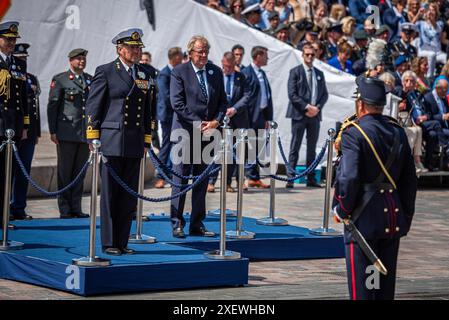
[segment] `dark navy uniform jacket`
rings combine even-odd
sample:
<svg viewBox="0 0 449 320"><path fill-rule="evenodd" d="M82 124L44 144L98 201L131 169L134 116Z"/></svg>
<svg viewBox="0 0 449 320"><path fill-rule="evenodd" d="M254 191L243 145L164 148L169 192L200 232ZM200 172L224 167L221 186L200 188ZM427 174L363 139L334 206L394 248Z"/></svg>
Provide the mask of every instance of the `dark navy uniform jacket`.
<svg viewBox="0 0 449 320"><path fill-rule="evenodd" d="M394 123L392 119L382 115L367 115L358 120L359 125L371 140L384 165L391 152L395 135L399 135L400 143L400 150L396 154L393 162L388 171L397 186L397 191L390 186L377 188L371 199L355 222L356 227L367 240L395 238L401 237L407 234L411 226L417 189L417 181L414 162L405 131ZM341 143L342 156L337 171L335 185L335 194L333 206L336 212L342 219L351 218L354 210L361 202L368 183L373 183L382 171L368 143L359 130L354 126L349 126L343 133ZM345 231L345 242L351 242L351 236ZM388 178L384 176L382 183L389 183Z"/></svg>
<svg viewBox="0 0 449 320"><path fill-rule="evenodd" d="M40 110L39 105L39 96L41 92L39 81L35 75L28 73L27 76L27 83L28 103L30 118L30 123L27 134L28 139L35 139L41 136Z"/></svg>
<svg viewBox="0 0 449 320"><path fill-rule="evenodd" d="M28 106L27 83L26 64L22 61L11 55L11 62L9 68L0 56L0 137L4 137L7 129L13 129L15 133L14 140L19 141L22 135L23 128L27 129L30 123Z"/></svg>
<svg viewBox="0 0 449 320"><path fill-rule="evenodd" d="M89 96L86 106L86 135L89 142L95 139L101 139L101 150L105 156L139 158L143 157L145 147L150 147L152 127L154 127L155 100L155 83L147 70L138 64L134 65L135 69L135 81L127 72L119 58L114 61L97 68L93 79Z"/></svg>
<svg viewBox="0 0 449 320"><path fill-rule="evenodd" d="M90 87L92 80L92 76L83 72L84 84L70 69L53 77L50 87L49 98L47 109L48 121L50 134L56 134L58 140L73 142L85 142L85 107L89 92Z"/></svg>

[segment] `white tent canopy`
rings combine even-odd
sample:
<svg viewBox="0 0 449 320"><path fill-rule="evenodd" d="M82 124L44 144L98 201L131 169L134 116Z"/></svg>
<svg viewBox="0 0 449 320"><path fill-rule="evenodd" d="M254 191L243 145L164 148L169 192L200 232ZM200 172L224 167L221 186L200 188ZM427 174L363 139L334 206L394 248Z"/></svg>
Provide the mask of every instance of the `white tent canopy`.
<svg viewBox="0 0 449 320"><path fill-rule="evenodd" d="M20 22L19 31L22 37L19 41L31 43L28 71L38 76L42 87L41 104L41 117L44 130L48 130L46 111L49 86L53 75L68 69L68 52L75 48L86 48L89 52L88 57L87 72L93 74L96 66L112 61L116 55L111 39L119 32L126 28L135 27L141 28L144 33L143 41L153 56L153 65L160 70L167 64L167 50L171 47L178 46L185 48L190 37L197 34L205 35L211 43L210 60L219 65L224 52L230 50L234 44L239 43L245 47L244 65L250 64L250 49L257 44L269 48L269 63L265 69L272 87L274 101L275 119L279 124L281 137L287 150L290 138L290 120L285 118L286 109L288 104L287 85L289 70L302 62L301 52L261 32L252 29L223 14L189 0L154 0L155 31L149 23L146 11L139 0L49 0L43 1L21 0L13 0L12 5L3 20L16 20ZM341 120L353 111L353 103L350 98L355 88L354 78L320 62L315 65L324 72L330 96L324 109L318 148L327 135L327 129L334 126L335 122ZM305 151L302 147L301 154Z"/></svg>

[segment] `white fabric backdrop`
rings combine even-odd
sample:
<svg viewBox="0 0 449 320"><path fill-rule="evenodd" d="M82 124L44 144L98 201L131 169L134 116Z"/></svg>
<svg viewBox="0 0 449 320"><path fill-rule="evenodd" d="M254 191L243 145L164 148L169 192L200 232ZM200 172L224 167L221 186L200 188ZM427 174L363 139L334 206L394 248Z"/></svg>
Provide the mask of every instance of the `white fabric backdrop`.
<svg viewBox="0 0 449 320"><path fill-rule="evenodd" d="M48 130L46 111L49 86L52 76L68 69L67 53L72 49L80 47L89 50L87 67L86 71L93 74L96 66L112 61L116 56L111 40L118 32L131 27L138 27L143 30L145 47L153 54L153 65L160 70L167 64L166 53L169 47L178 46L184 48L192 35L201 34L207 37L211 44L210 59L219 65L223 53L230 50L234 44L239 43L245 47L244 65L249 65L251 48L257 44L269 48L269 63L265 69L273 91L275 120L279 123L280 131L287 153L290 139L290 122L285 116L288 103L287 84L290 69L301 63L301 52L271 37L250 28L225 15L189 0L154 0L156 21L155 32L148 22L146 12L141 6L139 0L13 0L11 8L3 20L16 20L20 22L19 30L22 37L20 41L30 43L29 72L36 74L40 80L42 88L41 103L41 117L44 130ZM317 147L320 148L327 134L327 129L334 126L335 122L341 120L353 111L353 103L350 98L355 88L354 78L318 61L315 66L324 72L330 96L324 109L319 141ZM301 162L304 158L305 150L304 146L301 150ZM77 13L79 7L79 17Z"/></svg>

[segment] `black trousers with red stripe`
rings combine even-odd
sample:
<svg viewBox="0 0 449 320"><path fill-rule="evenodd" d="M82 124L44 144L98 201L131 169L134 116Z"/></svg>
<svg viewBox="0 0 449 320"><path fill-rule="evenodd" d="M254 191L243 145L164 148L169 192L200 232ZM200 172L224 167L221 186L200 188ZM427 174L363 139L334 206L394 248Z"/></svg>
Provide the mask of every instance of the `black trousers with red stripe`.
<svg viewBox="0 0 449 320"><path fill-rule="evenodd" d="M389 239L369 240L368 243L387 269L387 275L385 276L374 270L375 269L362 251L357 243L352 243L346 244L346 261L349 291L351 300L393 300L395 293L396 271L398 254L400 239Z"/></svg>

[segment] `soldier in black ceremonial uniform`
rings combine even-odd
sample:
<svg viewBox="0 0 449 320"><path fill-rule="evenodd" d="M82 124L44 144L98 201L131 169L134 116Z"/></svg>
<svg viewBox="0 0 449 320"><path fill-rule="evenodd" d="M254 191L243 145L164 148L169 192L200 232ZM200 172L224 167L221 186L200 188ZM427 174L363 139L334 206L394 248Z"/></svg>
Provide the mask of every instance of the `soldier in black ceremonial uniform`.
<svg viewBox="0 0 449 320"><path fill-rule="evenodd" d="M19 22L8 22L0 23L0 143L6 140L6 130L11 129L15 132L14 140L17 146L20 146L21 137L26 137L26 133L30 121L28 111L27 79L26 72L26 64L12 55L14 51L17 38L20 38L18 31ZM5 184L5 158L6 152L3 150L0 154L0 225L3 225L3 212ZM13 168L16 163L13 159Z"/></svg>
<svg viewBox="0 0 449 320"><path fill-rule="evenodd" d="M154 116L156 103L155 94L155 82L151 77L147 69L138 64L144 46L141 40L142 34L141 29L128 29L118 34L111 42L115 45L119 57L114 61L98 67L93 78L91 91L87 103L86 112L87 138L90 143L95 139L101 139L101 150L109 164L122 180L134 190L138 190L139 168L142 157L151 144L151 134L154 127ZM133 214L137 204L137 199L125 191L112 177L109 173L107 167L103 165L101 169L102 186L101 191L101 236L103 252L110 255L133 254L133 250L127 247Z"/></svg>
<svg viewBox="0 0 449 320"><path fill-rule="evenodd" d="M57 152L58 162L57 166L58 176L58 190L72 182L81 170L89 156L89 148L84 134L85 130L84 122L86 101L88 96L92 79L92 76L84 72L86 65L86 60L87 50L81 48L72 50L68 55L70 65L70 69L53 77L50 87L49 100L47 108L48 122L51 139L57 146ZM61 218L84 218L89 216L82 212L81 204L83 189L83 178L75 186L62 194L58 196L58 204Z"/></svg>
<svg viewBox="0 0 449 320"><path fill-rule="evenodd" d="M40 112L39 105L39 96L41 92L40 86L37 78L34 74L26 73L27 78L26 83L28 98L28 102L30 122L26 137L21 142L17 150L28 173L31 169L31 165L34 153L35 147L41 134ZM28 181L22 173L20 173L17 166L13 178L13 182L11 208L10 210L12 219L19 220L28 220L33 217L25 213L27 192L28 188ZM25 43L21 43L15 45L14 57L22 60L26 65L27 61L29 44Z"/></svg>
<svg viewBox="0 0 449 320"><path fill-rule="evenodd" d="M386 103L386 94L383 82L377 79L361 76L356 80L359 92L356 102L357 117L345 124L340 143L341 156L337 171L335 185L335 194L333 206L336 220L351 219L388 271L386 276L377 273L379 281L368 281L374 270L369 268L372 264L361 250L352 233L345 227L344 237L346 246L346 261L350 299L394 299L397 260L400 238L406 235L410 229L415 208L415 201L417 189L417 182L414 163L405 132L394 119L382 115L383 108Z"/></svg>

